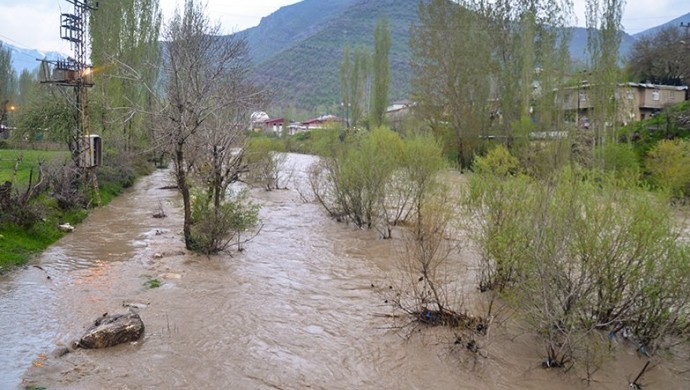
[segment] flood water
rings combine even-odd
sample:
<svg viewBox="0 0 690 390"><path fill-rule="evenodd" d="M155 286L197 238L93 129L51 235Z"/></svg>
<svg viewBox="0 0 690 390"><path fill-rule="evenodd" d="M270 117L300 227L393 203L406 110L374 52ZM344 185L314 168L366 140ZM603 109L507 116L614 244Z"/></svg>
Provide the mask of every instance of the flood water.
<svg viewBox="0 0 690 390"><path fill-rule="evenodd" d="M72 389L230 388L235 389L554 389L587 388L578 375L540 369L541 343L510 319L479 341L483 358L454 346L452 330L415 328L405 318L393 319L388 315L402 314L385 302L392 286L399 286L400 239L378 240L376 233L333 222L319 206L304 201L297 191L314 157L289 154L288 165L293 169L291 189L268 192L252 189L252 199L261 205L262 230L244 249L209 258L186 252L181 237L181 214L176 191L161 189L173 182L166 170L141 179L134 188L106 207L95 211L72 233L54 245L28 267L0 278L0 390L33 386ZM58 359L50 354L56 347L78 337L90 323L103 313L126 312L123 302L137 303L147 331L141 341L104 350L78 350ZM624 389L647 360L637 357L633 349L620 344L614 360L594 376L593 388ZM644 378L650 389L690 388L690 362L686 355L652 362L654 367ZM449 259L470 276L477 257L468 246ZM150 289L143 284L154 277L162 281L162 287ZM168 218L151 218L161 204ZM473 286L465 286L466 294L478 294Z"/></svg>

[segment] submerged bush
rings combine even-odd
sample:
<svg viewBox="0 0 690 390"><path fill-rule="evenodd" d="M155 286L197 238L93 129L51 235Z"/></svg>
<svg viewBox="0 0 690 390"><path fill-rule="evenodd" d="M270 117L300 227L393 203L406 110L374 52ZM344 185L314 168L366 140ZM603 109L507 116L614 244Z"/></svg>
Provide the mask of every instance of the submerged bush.
<svg viewBox="0 0 690 390"><path fill-rule="evenodd" d="M367 133L351 135L328 145L330 150L310 171L310 183L316 198L332 216L339 220L353 223L357 226L378 230L384 238L390 238L392 227L412 217L421 206L421 199L432 187L438 172L445 167L441 146L431 136L417 136L404 140L396 133L386 128L379 128Z"/></svg>
<svg viewBox="0 0 690 390"><path fill-rule="evenodd" d="M285 165L287 157L285 153L285 145L279 140L275 138L261 137L259 138L251 138L245 148L244 157L248 167L248 180L253 184L261 187L268 191L286 187L285 178Z"/></svg>
<svg viewBox="0 0 690 390"><path fill-rule="evenodd" d="M591 352L598 348L587 343L602 339L593 335L600 330L615 335L624 329L630 330L640 349L651 353L660 346L665 336L687 331L687 317L690 310L690 259L687 245L679 238L681 231L665 197L642 188L635 179L617 177L610 173L567 167L544 181L521 175L508 178L491 174L475 175L471 178L468 205L476 225L477 236L482 248L482 290L495 289L520 308L537 333L545 338L549 361L561 365L591 358Z"/></svg>
<svg viewBox="0 0 690 390"><path fill-rule="evenodd" d="M209 255L223 251L235 240L241 251L241 234L256 226L258 222L259 206L247 201L248 193L244 190L237 195L223 202L219 208L214 207L205 194L200 194L194 198L192 214L192 250Z"/></svg>

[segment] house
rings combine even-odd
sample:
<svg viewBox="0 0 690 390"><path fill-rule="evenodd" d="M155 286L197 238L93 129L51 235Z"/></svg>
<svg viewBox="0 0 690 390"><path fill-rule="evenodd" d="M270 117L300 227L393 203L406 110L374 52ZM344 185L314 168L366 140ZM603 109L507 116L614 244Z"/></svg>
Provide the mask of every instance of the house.
<svg viewBox="0 0 690 390"><path fill-rule="evenodd" d="M639 113L638 120L642 120L650 117L666 107L680 103L686 99L686 95L688 88L687 86L674 86L645 84L629 83L627 84L633 86L637 89Z"/></svg>
<svg viewBox="0 0 690 390"><path fill-rule="evenodd" d="M686 98L687 86L674 86L628 82L619 84L616 89L615 96L617 122L624 125L651 117L666 107L683 102ZM577 123L580 128L589 128L589 118L595 108L595 104L591 88L587 82L582 85L563 89L556 92L556 105L566 112L566 118Z"/></svg>
<svg viewBox="0 0 690 390"><path fill-rule="evenodd" d="M280 136L282 134L283 130L284 122L285 122L284 118L274 118L276 119L271 119L265 120L263 124L264 126L264 131L272 131L274 135Z"/></svg>
<svg viewBox="0 0 690 390"><path fill-rule="evenodd" d="M332 115L324 115L317 118L310 119L305 121L301 122L302 129L307 130L320 129L325 127L330 124L338 123L342 124L344 121L336 116Z"/></svg>

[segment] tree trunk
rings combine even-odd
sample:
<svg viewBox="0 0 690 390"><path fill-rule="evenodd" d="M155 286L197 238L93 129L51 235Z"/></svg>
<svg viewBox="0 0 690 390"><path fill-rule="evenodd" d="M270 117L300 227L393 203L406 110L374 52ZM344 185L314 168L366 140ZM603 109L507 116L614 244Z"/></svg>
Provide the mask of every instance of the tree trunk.
<svg viewBox="0 0 690 390"><path fill-rule="evenodd" d="M182 195L183 200L184 214L183 231L185 242L186 249L191 249L191 200L189 188L186 178L187 173L184 167L184 156L183 145L178 144L176 150L176 175L178 187Z"/></svg>

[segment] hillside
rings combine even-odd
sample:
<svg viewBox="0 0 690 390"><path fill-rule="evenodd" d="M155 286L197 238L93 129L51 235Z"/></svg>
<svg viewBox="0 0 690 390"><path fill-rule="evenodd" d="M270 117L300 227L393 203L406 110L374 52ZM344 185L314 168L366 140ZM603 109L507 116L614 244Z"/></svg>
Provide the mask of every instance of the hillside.
<svg viewBox="0 0 690 390"><path fill-rule="evenodd" d="M305 0L298 3L284 7L272 14L263 18L258 26L250 28L239 33L239 35L246 37L250 45L252 60L256 63L264 62L272 56L313 35L320 32L322 28L336 18L349 6L357 0Z"/></svg>
<svg viewBox="0 0 690 390"><path fill-rule="evenodd" d="M302 107L315 107L321 105L337 105L339 101L339 69L342 57L342 51L346 41L352 47L363 45L373 50L373 34L377 20L381 18L388 18L391 33L392 45L390 54L391 66L391 100L399 99L408 96L411 73L410 60L410 50L408 45L410 26L417 21L418 0L379 0L374 2L365 0L356 0L330 21L318 20L320 30L300 41L262 62L257 61L255 72L257 79L268 87L275 96L275 103L293 103ZM260 42L249 40L250 47L256 47Z"/></svg>
<svg viewBox="0 0 690 390"><path fill-rule="evenodd" d="M584 62L587 58L588 33L586 28L578 27L574 27L570 29L571 38L570 41L569 49L571 57L574 61L580 62ZM624 32L622 33L619 55L622 60L626 59L630 54L636 38Z"/></svg>
<svg viewBox="0 0 690 390"><path fill-rule="evenodd" d="M633 35L634 38L637 39L647 36L651 36L663 29L670 26L675 26L680 28L680 24L683 23L687 24L690 23L690 13L686 14L661 25L648 29Z"/></svg>

